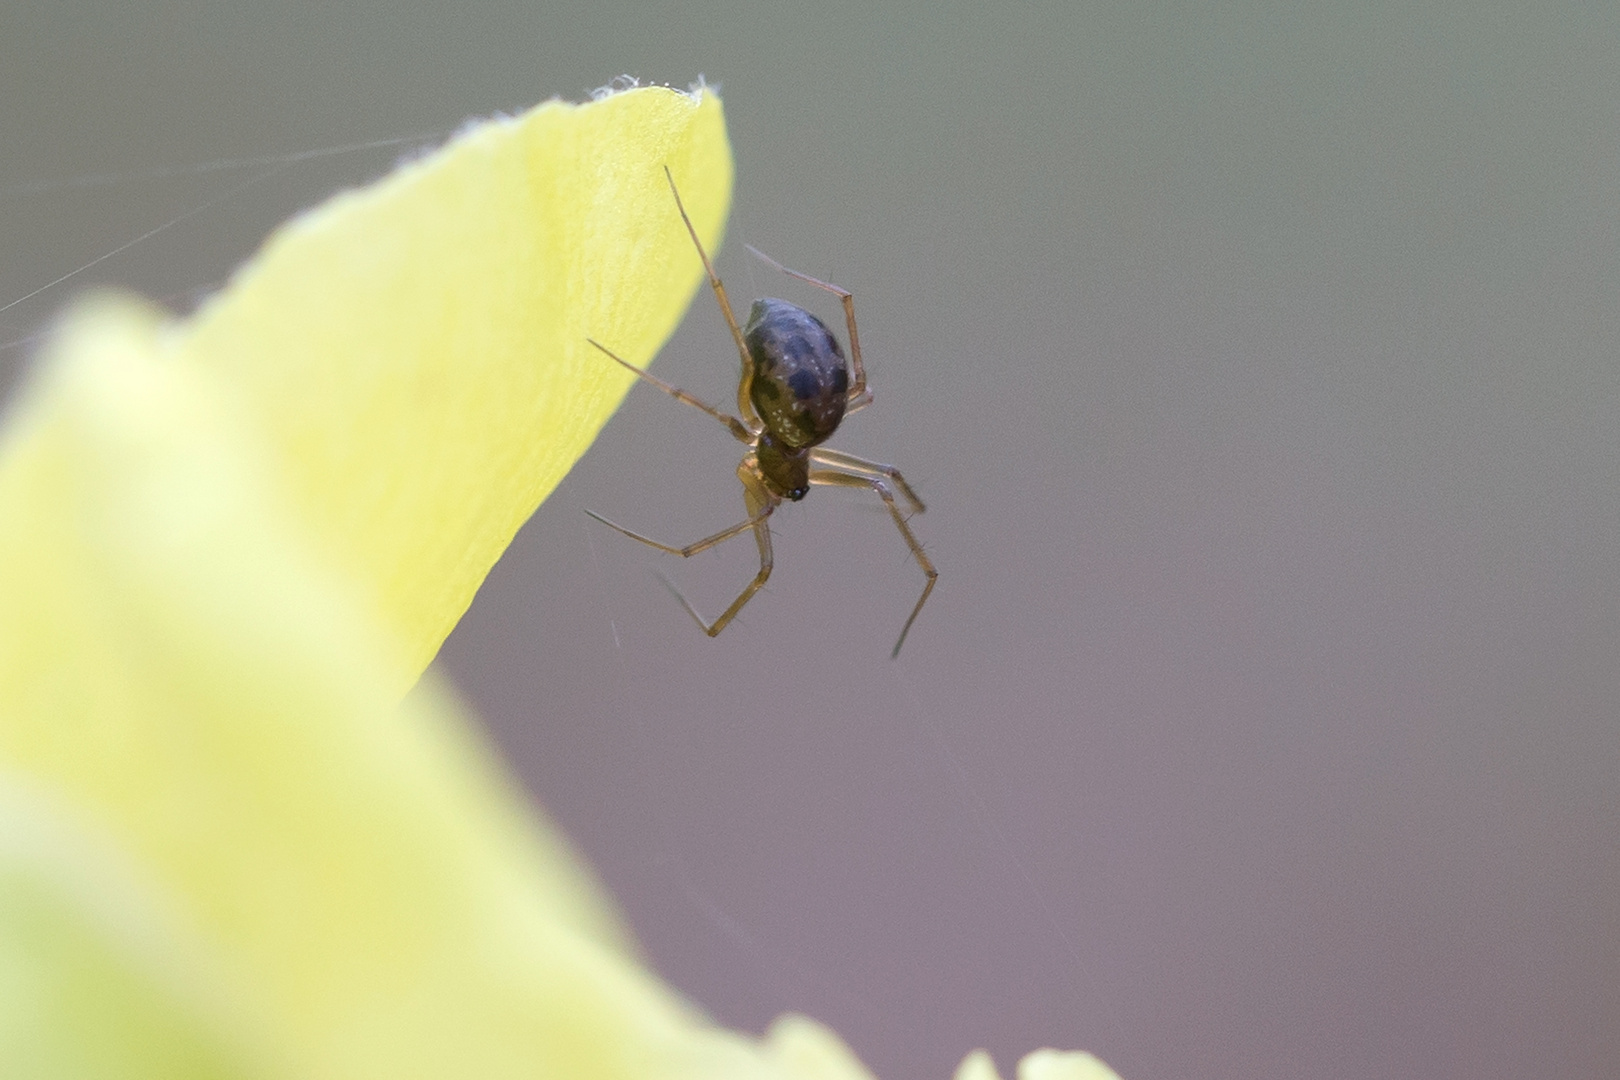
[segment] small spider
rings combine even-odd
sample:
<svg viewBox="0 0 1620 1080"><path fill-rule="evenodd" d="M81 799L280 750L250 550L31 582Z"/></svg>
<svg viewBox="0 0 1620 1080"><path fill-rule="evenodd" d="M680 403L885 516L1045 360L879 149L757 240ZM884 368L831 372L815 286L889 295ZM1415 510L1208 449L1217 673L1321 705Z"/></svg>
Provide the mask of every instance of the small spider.
<svg viewBox="0 0 1620 1080"><path fill-rule="evenodd" d="M741 376L737 398L740 421L629 363L592 338L590 343L617 363L673 397L712 416L749 448L738 468L748 517L742 522L688 546L677 547L654 541L587 510L588 515L629 537L662 551L688 557L752 529L760 554L760 571L723 613L708 624L676 589L669 587L692 618L711 637L719 634L769 578L774 564L768 519L784 499L801 500L813 486L869 488L881 499L928 580L890 655L896 656L936 582L937 571L914 536L894 497L897 490L915 514L926 509L896 468L819 446L835 432L844 415L871 403L857 336L851 292L789 269L750 247L751 252L783 273L840 296L846 317L853 370L852 380L838 341L819 317L785 300L765 298L754 301L746 326L739 327L722 283L701 245L667 166L665 171L680 214L693 241L741 358Z"/></svg>

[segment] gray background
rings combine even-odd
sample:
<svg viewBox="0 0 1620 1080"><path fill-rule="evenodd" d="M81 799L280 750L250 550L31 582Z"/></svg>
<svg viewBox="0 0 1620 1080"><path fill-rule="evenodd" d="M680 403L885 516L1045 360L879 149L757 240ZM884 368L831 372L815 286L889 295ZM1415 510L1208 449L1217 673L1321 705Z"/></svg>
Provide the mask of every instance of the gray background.
<svg viewBox="0 0 1620 1080"><path fill-rule="evenodd" d="M931 505L915 523L944 574L900 661L886 653L921 581L888 520L858 493L821 491L778 516L778 575L725 636L704 639L651 575L662 568L713 613L754 570L747 541L679 566L588 521L585 507L681 543L739 518L734 444L700 416L641 388L498 566L443 657L535 793L571 832L622 900L658 969L727 1023L756 1029L787 1008L828 1020L890 1080L943 1078L967 1049L984 1044L1004 1068L1040 1044L1093 1048L1129 1078L1614 1076L1620 1067L1620 263L1620 8L1605 5L1301 4L614 4L429 7L326 1L275 5L57 3L0 14L0 305L192 209L185 220L0 316L7 373L25 360L25 338L82 283L116 281L187 308L291 211L383 172L402 146L256 168L182 167L450 129L467 116L585 92L623 72L684 86L700 72L722 84L738 161L737 205L720 265L740 298L768 291L837 311L746 257L741 240L855 290L877 400L835 443L901 465ZM724 402L736 363L706 296L658 362L662 375Z"/></svg>

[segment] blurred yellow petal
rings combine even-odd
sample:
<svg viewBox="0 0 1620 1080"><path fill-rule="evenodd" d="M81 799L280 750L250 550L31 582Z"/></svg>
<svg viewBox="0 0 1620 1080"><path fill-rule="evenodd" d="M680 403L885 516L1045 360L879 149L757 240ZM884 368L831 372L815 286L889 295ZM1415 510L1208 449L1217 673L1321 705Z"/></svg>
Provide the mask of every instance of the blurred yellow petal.
<svg viewBox="0 0 1620 1080"><path fill-rule="evenodd" d="M106 978L68 980L13 950L0 980L0 1012L21 1024L43 999L106 1041L127 1034L114 1075L164 1075L162 1049L235 1045L225 1032L252 1032L256 1066L295 1077L782 1076L750 1040L711 1027L614 943L609 905L571 865L560 842L531 819L446 696L430 682L401 703L392 689L391 634L303 539L300 517L280 495L274 459L243 437L227 392L200 370L169 362L154 312L107 300L78 314L19 406L0 467L0 599L9 646L0 652L0 775L20 773L75 817L91 821L150 886L149 905L186 930L196 962L185 973L219 1015L142 1013L141 988L163 982L138 951L113 949L66 914L39 940L62 955L87 954ZM48 1024L14 1043L0 1076L40 1047L60 1049ZM26 889L11 911L25 919L44 906Z"/></svg>
<svg viewBox="0 0 1620 1080"><path fill-rule="evenodd" d="M400 631L406 656L401 691L424 669L513 535L593 440L634 378L586 344L594 336L634 363L646 363L673 331L701 280L702 268L677 213L663 169L669 166L701 239L714 251L729 207L732 165L719 98L645 87L582 106L550 102L515 119L487 121L371 188L344 195L289 222L179 334L178 354L225 377L287 471L290 497L328 555Z"/></svg>
<svg viewBox="0 0 1620 1080"><path fill-rule="evenodd" d="M822 1024L803 1016L788 1014L778 1019L768 1032L764 1044L765 1057L775 1066L775 1075L803 1080L867 1080L871 1075L838 1036Z"/></svg>
<svg viewBox="0 0 1620 1080"><path fill-rule="evenodd" d="M0 760L94 822L155 882L222 975L210 996L274 1031L302 1075L453 1075L451 1064L504 1053L487 1028L556 989L557 963L516 955L545 936L566 938L573 951L624 964L612 941L610 909L551 839L529 821L445 704L426 691L401 708L392 694L392 642L303 542L296 514L279 512L270 460L231 434L233 414L201 374L165 361L153 312L106 303L81 314L23 403L0 469L0 561L0 598L9 646L0 652ZM540 985L505 986L508 963Z"/></svg>
<svg viewBox="0 0 1620 1080"><path fill-rule="evenodd" d="M1061 1051L1045 1048L1026 1055L1019 1063L1016 1075L1018 1080L1120 1080L1117 1074L1099 1059L1089 1053ZM989 1054L983 1050L975 1050L966 1056L956 1070L954 1080L999 1080L999 1074Z"/></svg>
<svg viewBox="0 0 1620 1080"><path fill-rule="evenodd" d="M954 1080L1000 1080L999 1074L990 1055L980 1048L969 1053L959 1065L954 1075Z"/></svg>
<svg viewBox="0 0 1620 1080"><path fill-rule="evenodd" d="M183 1080L267 1075L253 1062L267 1056L249 1051L246 1040L225 1037L233 1025L211 1001L209 981L195 975L200 963L184 933L174 933L112 851L72 826L51 802L7 775L0 774L0 1075L38 1080L113 1077L161 1077Z"/></svg>
<svg viewBox="0 0 1620 1080"><path fill-rule="evenodd" d="M1020 1061L1017 1072L1018 1080L1120 1080L1117 1074L1099 1059L1089 1053L1060 1051L1048 1047L1029 1053Z"/></svg>

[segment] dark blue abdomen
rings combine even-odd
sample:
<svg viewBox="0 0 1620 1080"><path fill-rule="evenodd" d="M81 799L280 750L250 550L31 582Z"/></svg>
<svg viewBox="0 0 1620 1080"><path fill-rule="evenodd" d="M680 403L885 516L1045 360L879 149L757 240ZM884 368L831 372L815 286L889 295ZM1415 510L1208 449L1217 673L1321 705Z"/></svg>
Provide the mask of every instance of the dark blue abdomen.
<svg viewBox="0 0 1620 1080"><path fill-rule="evenodd" d="M750 397L760 417L777 441L787 447L802 448L819 444L834 433L846 408L849 377L841 347L823 322L813 314L785 300L766 298L754 302L743 334L754 368Z"/></svg>

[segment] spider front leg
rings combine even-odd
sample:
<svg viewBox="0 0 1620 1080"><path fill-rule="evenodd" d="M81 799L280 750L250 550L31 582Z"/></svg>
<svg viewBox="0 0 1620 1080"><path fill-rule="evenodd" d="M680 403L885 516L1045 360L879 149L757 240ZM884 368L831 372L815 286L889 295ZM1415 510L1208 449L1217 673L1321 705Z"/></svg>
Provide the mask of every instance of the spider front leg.
<svg viewBox="0 0 1620 1080"><path fill-rule="evenodd" d="M939 573L910 529L906 519L899 509L886 477L825 469L810 471L809 478L811 485L868 488L875 491L882 499L894 522L926 577L925 587L904 625L891 654L891 658L896 658L912 626L935 585ZM846 466L851 469L864 468L868 470L887 468L853 459L857 464ZM818 460L832 464L828 459L837 452L826 451ZM904 487L910 500L921 510L921 503ZM897 472L894 477L903 488L905 482L899 481Z"/></svg>
<svg viewBox="0 0 1620 1080"><path fill-rule="evenodd" d="M652 375L643 369L635 366L593 339L587 338L588 343L643 380L655 386L677 400L697 408L724 424L734 437L743 442L751 442L754 434L736 418L722 412L690 394Z"/></svg>
<svg viewBox="0 0 1620 1080"><path fill-rule="evenodd" d="M738 410L744 422L757 428L760 422L751 401L751 385L754 368L743 334L731 306L723 284L701 242L682 200L667 164L664 169L680 215L694 244L733 340L739 352L741 367L738 395Z"/></svg>

